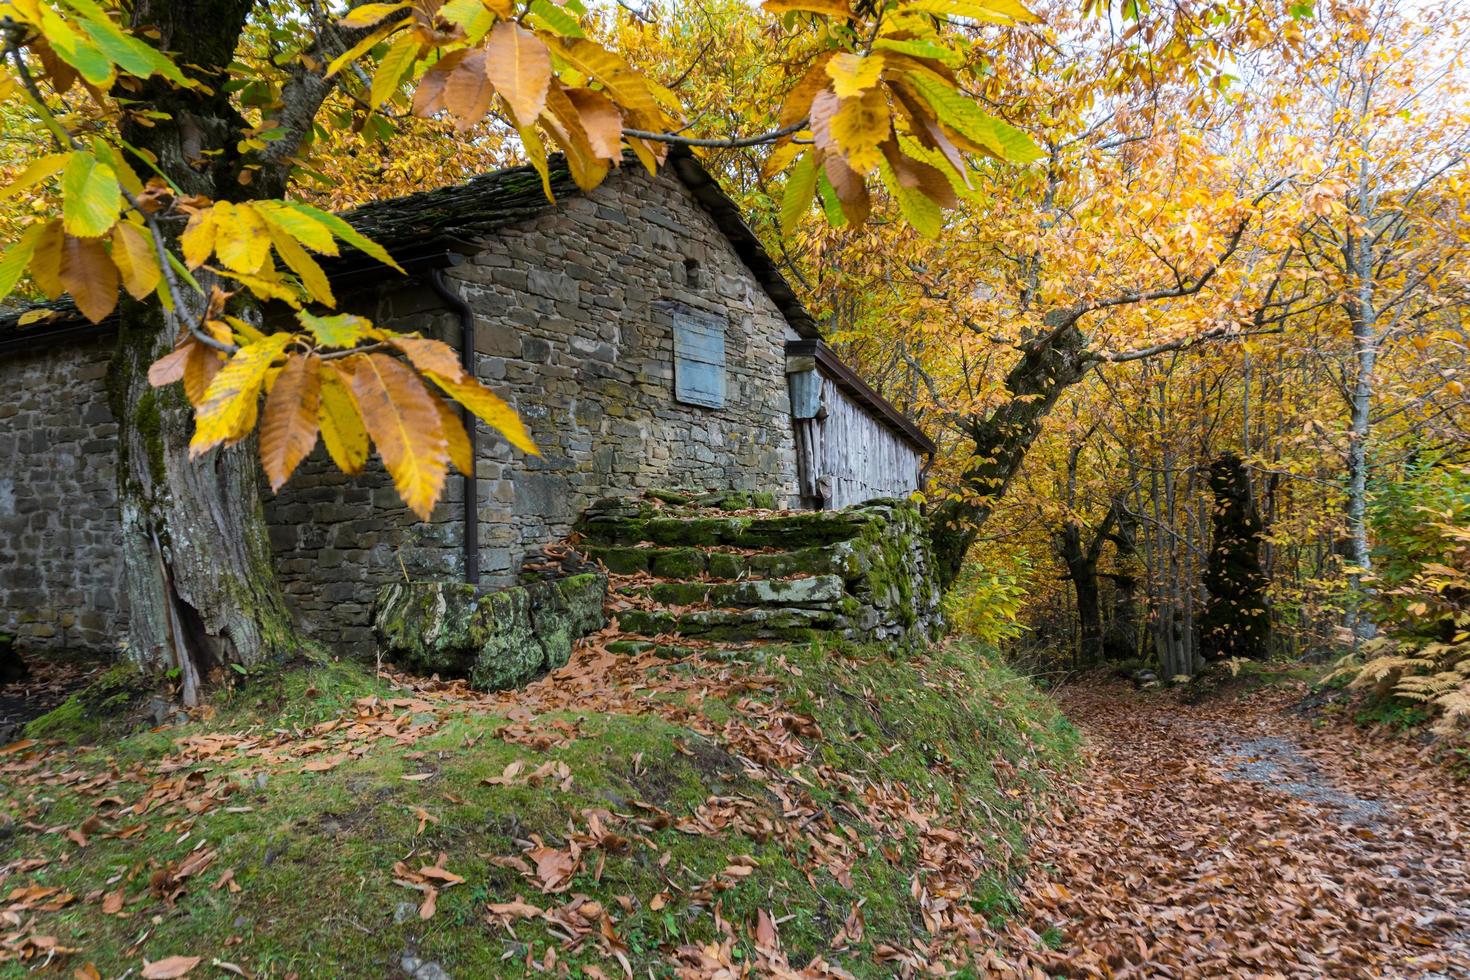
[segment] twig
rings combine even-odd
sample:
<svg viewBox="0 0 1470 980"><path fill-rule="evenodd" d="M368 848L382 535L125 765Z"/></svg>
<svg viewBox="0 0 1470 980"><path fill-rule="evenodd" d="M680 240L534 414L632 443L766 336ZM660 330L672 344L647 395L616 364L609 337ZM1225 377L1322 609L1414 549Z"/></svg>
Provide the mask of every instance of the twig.
<svg viewBox="0 0 1470 980"><path fill-rule="evenodd" d="M754 146L774 141L793 134L806 127L809 121L805 117L797 122L781 128L752 136L722 139L718 138L701 138L680 136L672 133L664 133L632 129L624 129L624 135L646 140L695 147L720 148L738 148Z"/></svg>

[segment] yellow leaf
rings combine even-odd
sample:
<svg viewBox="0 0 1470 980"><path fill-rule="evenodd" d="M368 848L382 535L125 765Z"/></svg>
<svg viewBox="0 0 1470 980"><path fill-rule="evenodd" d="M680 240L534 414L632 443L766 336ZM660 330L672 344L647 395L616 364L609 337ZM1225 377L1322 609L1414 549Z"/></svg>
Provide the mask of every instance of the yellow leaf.
<svg viewBox="0 0 1470 980"><path fill-rule="evenodd" d="M641 76L628 66L621 58L592 41L583 39L562 40L552 39L553 51L576 70L601 84L612 99L620 106L629 111L662 118L662 113L649 87Z"/></svg>
<svg viewBox="0 0 1470 980"><path fill-rule="evenodd" d="M817 93L829 87L830 79L826 72L826 63L834 56L834 52L822 52L816 59L806 72L788 94L782 105L778 118L778 124L783 128L794 124L810 114L813 100Z"/></svg>
<svg viewBox="0 0 1470 980"><path fill-rule="evenodd" d="M289 305L294 309L299 309L302 305L302 298L297 291L285 282L273 268L268 273L256 275L235 271L229 273L237 282L263 300L279 300Z"/></svg>
<svg viewBox="0 0 1470 980"><path fill-rule="evenodd" d="M97 237L106 233L116 222L123 203L121 188L115 171L88 152L75 152L70 155L61 183L63 198L63 218L66 232L77 237Z"/></svg>
<svg viewBox="0 0 1470 980"><path fill-rule="evenodd" d="M512 21L502 19L491 31L485 46L487 58L485 69L488 78L508 104L517 123L523 126L532 124L544 109L552 73L550 52L541 40Z"/></svg>
<svg viewBox="0 0 1470 980"><path fill-rule="evenodd" d="M318 417L322 438L329 454L340 470L349 475L360 473L365 463L369 448L369 438L358 412L355 400L350 389L350 377L341 374L336 362L324 361L320 373L320 391Z"/></svg>
<svg viewBox="0 0 1470 980"><path fill-rule="evenodd" d="M545 146L539 133L534 126L519 127L518 132L528 160L541 178L543 192L548 200L554 203L555 199L551 183Z"/></svg>
<svg viewBox="0 0 1470 980"><path fill-rule="evenodd" d="M298 210L278 201L258 201L253 204L254 208L272 227L290 237L311 250L320 254L338 255L338 248L329 226L308 213Z"/></svg>
<svg viewBox="0 0 1470 980"><path fill-rule="evenodd" d="M0 200L4 200L20 192L38 184L60 172L67 166L72 154L68 153L60 153L44 156L31 162L14 181L0 190Z"/></svg>
<svg viewBox="0 0 1470 980"><path fill-rule="evenodd" d="M388 355L375 354L353 356L351 386L364 423L401 497L410 510L422 519L427 520L442 491L449 463L448 449L433 396L411 369Z"/></svg>
<svg viewBox="0 0 1470 980"><path fill-rule="evenodd" d="M369 99L371 107L376 109L395 94L405 75L410 72L422 49L415 34L408 32L398 39L384 55L372 80Z"/></svg>
<svg viewBox="0 0 1470 980"><path fill-rule="evenodd" d="M190 456L196 457L220 444L234 442L245 436L254 426L258 410L258 394L272 364L291 340L291 334L276 332L261 342L240 347L213 378L196 413L196 429L190 444Z"/></svg>
<svg viewBox="0 0 1470 980"><path fill-rule="evenodd" d="M471 445L464 425L456 412L441 398L435 397L434 402L440 416L441 425L446 441L450 460L458 471L466 476L474 473L474 463Z"/></svg>
<svg viewBox="0 0 1470 980"><path fill-rule="evenodd" d="M1017 0L909 0L899 9L903 12L917 12L1007 25L1039 22L1040 18Z"/></svg>
<svg viewBox="0 0 1470 980"><path fill-rule="evenodd" d="M780 208L780 227L783 235L789 239L794 239L802 218L811 206L817 183L817 167L814 153L810 151L804 154L788 176Z"/></svg>
<svg viewBox="0 0 1470 980"><path fill-rule="evenodd" d="M462 133L483 119L490 109L495 91L486 73L487 56L483 48L468 52L450 73L444 87L443 96L444 107L456 119L456 128Z"/></svg>
<svg viewBox="0 0 1470 980"><path fill-rule="evenodd" d="M444 342L431 339L393 334L388 336L388 343L406 355L418 371L441 375L456 381L464 380L465 372L458 352Z"/></svg>
<svg viewBox="0 0 1470 980"><path fill-rule="evenodd" d="M445 108L445 92L448 81L453 71L469 52L463 48L442 57L423 73L415 89L412 104L412 110L415 115L425 118L431 117Z"/></svg>
<svg viewBox="0 0 1470 980"><path fill-rule="evenodd" d="M142 980L177 980L184 977L201 962L201 957L176 955L151 962L146 962L140 974Z"/></svg>
<svg viewBox="0 0 1470 980"><path fill-rule="evenodd" d="M270 239L283 262L299 277L304 287L314 301L333 307L336 302L326 275L317 262L291 237L283 232L272 223L269 227Z"/></svg>
<svg viewBox="0 0 1470 980"><path fill-rule="evenodd" d="M215 251L222 263L231 271L250 274L258 274L265 265L271 245L269 233L265 220L249 203L234 205L222 200L212 207L215 214L213 221L216 230Z"/></svg>
<svg viewBox="0 0 1470 980"><path fill-rule="evenodd" d="M807 12L833 18L846 19L853 15L848 0L766 0L761 5L763 10L775 14L782 14L790 12Z"/></svg>
<svg viewBox="0 0 1470 980"><path fill-rule="evenodd" d="M609 170L609 161L597 155L593 149L577 109L559 85L549 88L547 104L551 114L542 116L541 122L565 151L567 164L574 180L581 189L589 190L601 183Z"/></svg>
<svg viewBox="0 0 1470 980"><path fill-rule="evenodd" d="M186 397L196 410L203 404L209 386L225 362L224 354L209 347L192 336L184 342L187 352L184 362L183 384Z"/></svg>
<svg viewBox="0 0 1470 980"><path fill-rule="evenodd" d="M615 104L603 94L589 89L565 88L564 93L578 112L590 147L597 156L613 161L620 160L622 151L622 118Z"/></svg>
<svg viewBox="0 0 1470 980"><path fill-rule="evenodd" d="M860 97L842 100L831 120L831 135L851 168L861 174L869 172L878 166L883 157L878 148L890 133L890 119L888 105L883 92L873 88Z"/></svg>
<svg viewBox="0 0 1470 980"><path fill-rule="evenodd" d="M380 42L408 22L408 19L403 19L379 27L336 58L329 64L326 77L330 78L338 72L346 65L360 57L374 47Z"/></svg>
<svg viewBox="0 0 1470 980"><path fill-rule="evenodd" d="M367 3L349 10L347 14L338 21L341 26L358 29L369 27L380 22L394 12L407 9L412 5L408 1L398 3Z"/></svg>
<svg viewBox="0 0 1470 980"><path fill-rule="evenodd" d="M264 471L274 491L279 491L299 464L311 451L317 442L320 386L319 359L314 353L290 357L274 382L267 397L260 427L260 453Z"/></svg>
<svg viewBox="0 0 1470 980"><path fill-rule="evenodd" d="M26 228L20 239L0 256L0 301L11 292L28 265L32 261L37 245L47 228L47 224L32 224Z"/></svg>
<svg viewBox="0 0 1470 980"><path fill-rule="evenodd" d="M213 208L199 211L192 215L181 236L180 243L186 266L191 269L196 268L206 261L215 248L216 236L216 228Z"/></svg>
<svg viewBox="0 0 1470 980"><path fill-rule="evenodd" d="M49 299L56 300L65 290L60 278L62 245L64 236L61 220L53 220L43 225L36 238L29 271L32 279Z"/></svg>
<svg viewBox="0 0 1470 980"><path fill-rule="evenodd" d="M461 380L430 373L431 380L455 400L496 429L513 445L525 452L540 456L539 450L514 409L478 381L467 376Z"/></svg>
<svg viewBox="0 0 1470 980"><path fill-rule="evenodd" d="M149 232L127 221L117 223L112 232L112 259L118 270L124 286L133 298L142 300L152 293L160 281L161 273L153 241Z"/></svg>
<svg viewBox="0 0 1470 980"><path fill-rule="evenodd" d="M72 296L81 312L93 323L100 322L116 308L119 285L118 271L99 238L79 238L67 235L62 246L59 275L61 283Z"/></svg>
<svg viewBox="0 0 1470 980"><path fill-rule="evenodd" d="M352 314L340 314L325 316L318 316L305 311L301 311L296 314L298 320L321 344L329 347L350 348L367 338L380 336L380 332L366 318Z"/></svg>
<svg viewBox="0 0 1470 980"><path fill-rule="evenodd" d="M879 174L887 190L899 203L901 212L908 223L927 238L936 238L942 226L942 218L939 205L927 196L917 186L906 184L896 173L890 162L898 153L894 148L879 164Z"/></svg>
<svg viewBox="0 0 1470 980"><path fill-rule="evenodd" d="M847 52L843 52L835 55L825 63L826 74L832 79L834 93L841 98L850 98L860 95L877 84L886 63L881 54L864 55Z"/></svg>

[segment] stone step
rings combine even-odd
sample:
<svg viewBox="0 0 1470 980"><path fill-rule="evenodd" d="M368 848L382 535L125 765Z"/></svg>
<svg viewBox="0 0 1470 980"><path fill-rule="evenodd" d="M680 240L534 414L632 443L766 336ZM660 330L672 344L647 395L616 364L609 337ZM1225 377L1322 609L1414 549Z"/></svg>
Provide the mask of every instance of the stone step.
<svg viewBox="0 0 1470 980"><path fill-rule="evenodd" d="M839 609L846 595L842 578L834 574L800 578L755 580L732 582L631 582L619 586L617 592L626 595L644 595L663 605L678 606L705 604L719 608L740 607L793 607Z"/></svg>
<svg viewBox="0 0 1470 980"><path fill-rule="evenodd" d="M787 640L803 641L812 638L815 633L838 629L845 625L845 619L840 613L823 609L784 608L780 609L748 608L700 610L678 613L667 610L628 610L617 613L620 628L626 632L646 637L677 635L718 641Z"/></svg>
<svg viewBox="0 0 1470 980"><path fill-rule="evenodd" d="M742 553L691 547L670 548L619 546L591 546L585 549L588 557L600 561L612 572L620 574L647 572L662 578L690 580L706 577L721 580L783 578L798 574L837 575L847 580L862 576L864 569L850 541L835 544L809 547L791 551Z"/></svg>
<svg viewBox="0 0 1470 980"><path fill-rule="evenodd" d="M753 549L776 548L788 551L852 540L873 525L873 514L860 510L829 512L800 512L768 517L690 517L646 516L646 510L632 515L591 511L577 526L578 533L591 545L634 545L645 542L664 547L706 547L720 545Z"/></svg>

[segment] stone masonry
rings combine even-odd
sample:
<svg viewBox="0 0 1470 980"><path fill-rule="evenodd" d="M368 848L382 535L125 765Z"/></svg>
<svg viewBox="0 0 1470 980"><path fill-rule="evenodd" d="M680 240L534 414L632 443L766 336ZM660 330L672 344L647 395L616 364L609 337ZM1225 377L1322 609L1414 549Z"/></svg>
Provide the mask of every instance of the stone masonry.
<svg viewBox="0 0 1470 980"><path fill-rule="evenodd" d="M783 502L795 500L795 456L784 372L784 342L793 335L786 321L685 186L666 172L655 178L631 166L585 197L570 197L539 216L500 230L447 276L476 314L478 377L517 408L543 452L539 459L516 453L481 423L478 468L482 585L512 585L526 553L567 535L578 515L595 499L662 486L774 491ZM380 467L352 479L334 471L320 449L267 509L280 571L290 599L319 639L361 654L371 649L371 604L378 587L397 581L458 578L462 573L462 481L453 477L430 522L418 522L406 513ZM673 399L672 303L726 320L726 404L720 410L682 404ZM457 342L457 321L425 285L358 299L381 322Z"/></svg>
<svg viewBox="0 0 1470 980"><path fill-rule="evenodd" d="M112 344L106 338L68 348L66 357L56 357L46 349L23 352L0 363L0 382L6 393L0 404L0 633L12 633L21 649L108 648L114 646L127 621L121 591L120 531L116 489L115 424L108 406L105 379Z"/></svg>
<svg viewBox="0 0 1470 980"><path fill-rule="evenodd" d="M452 239L460 261L445 271L450 286L473 310L476 327L475 369L480 379L517 408L543 452L534 458L516 452L480 423L477 509L482 589L514 584L524 556L569 534L578 516L599 498L636 497L656 487L762 492L780 506L801 505L784 359L785 344L816 329L743 224L728 200L713 206L704 187L666 169L656 177L631 164L586 195L560 184L556 206L506 180L514 199L501 221ZM22 649L108 649L125 635L114 452L116 426L108 410L105 377L112 338L100 329L96 339L45 340L0 354L0 382L10 394L0 409L0 632L14 633ZM265 490L267 519L284 589L307 635L342 653L371 656L373 601L380 589L397 581L463 581L464 480L452 474L431 520L419 521L406 511L376 459L356 478L334 471L320 446L277 497ZM423 278L343 267L336 291L348 308L458 345L459 321ZM710 409L674 399L674 324L677 316L723 327L723 405ZM402 217L391 246L444 256L433 222L452 221L457 191L441 191L371 206ZM414 211L427 199L438 211Z"/></svg>

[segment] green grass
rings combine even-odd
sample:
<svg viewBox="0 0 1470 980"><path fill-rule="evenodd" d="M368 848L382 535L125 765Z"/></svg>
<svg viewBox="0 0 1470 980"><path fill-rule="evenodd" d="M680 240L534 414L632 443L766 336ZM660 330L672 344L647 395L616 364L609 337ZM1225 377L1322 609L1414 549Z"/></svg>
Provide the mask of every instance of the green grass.
<svg viewBox="0 0 1470 980"><path fill-rule="evenodd" d="M47 865L0 879L0 894L20 885L60 886L78 899L60 911L38 913L33 929L76 949L66 968L90 961L107 977L175 953L232 960L261 976L392 976L404 951L438 962L455 977L522 976L527 953L540 959L552 945L563 963L609 965L593 942L570 952L543 921L519 922L512 934L485 921L486 904L519 897L546 909L582 893L612 911L636 974L670 975L669 952L683 944L719 941L712 904L692 894L739 857L753 860L753 871L716 896L721 914L745 938L760 909L781 920L780 939L794 966L820 954L863 977L890 974L872 955L876 943L906 944L923 929L909 886L917 870L918 834L886 836L856 817L856 790L830 773L901 788L940 818L965 826L988 844L986 871L972 886L971 907L998 921L1016 910L1010 885L1024 849L1024 819L1076 752L1077 734L1030 685L976 650L960 648L896 660L876 651L784 647L755 654L773 682L756 690L703 700L687 726L671 711L634 714L569 710L536 718L581 724L581 737L540 751L493 736L507 718L481 711L449 714L434 733L405 747L381 738L364 755L323 773L228 754L166 775L177 780L198 769L237 788L225 803L195 818L179 813L114 817L93 828L85 847L43 828L77 828L96 812L100 795L137 800L181 736L211 732L298 730L347 714L358 697L389 692L357 666L326 663L248 681L222 700L213 718L174 729L132 734L50 759L51 779L39 785L0 784L0 811L10 815L13 834L0 837L0 863L43 857ZM817 724L810 762L797 768L821 817L801 833L728 832L707 837L651 822L610 821L633 845L607 855L599 877L594 853L564 895L550 896L493 858L519 855L533 835L557 848L587 827L587 810L639 815L638 802L656 804L677 822L713 797L751 801L754 813L780 824L781 803L732 751L722 732L764 704L778 705ZM393 884L392 866L432 864L439 852L466 884L443 890L433 919L418 919L419 893ZM150 879L203 845L218 855L172 905L150 891ZM573 785L484 785L516 760L565 762ZM823 830L853 841L858 852L846 886L814 859L813 840ZM858 900L867 924L863 941L835 954L831 942ZM122 886L128 897L124 917L102 915L100 895ZM82 774L104 778L91 797L74 789ZM233 870L240 893L212 888L226 868ZM146 829L124 840L106 834L136 822ZM0 976L26 976L25 965L0 963ZM418 808L438 819L419 832ZM736 950L754 957L747 937ZM424 782L401 777L432 772Z"/></svg>

